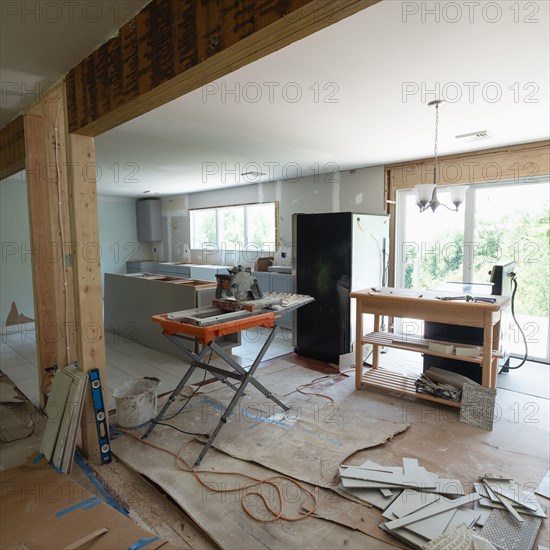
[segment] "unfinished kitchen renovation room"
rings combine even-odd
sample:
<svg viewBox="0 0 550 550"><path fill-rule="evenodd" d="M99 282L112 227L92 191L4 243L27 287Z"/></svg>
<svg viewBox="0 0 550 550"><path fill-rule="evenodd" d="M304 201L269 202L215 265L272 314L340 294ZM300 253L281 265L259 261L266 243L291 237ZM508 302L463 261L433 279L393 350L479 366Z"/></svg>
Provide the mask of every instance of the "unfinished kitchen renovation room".
<svg viewBox="0 0 550 550"><path fill-rule="evenodd" d="M0 550L201 549L546 550L550 549L550 5L547 0L450 1L362 0L81 0L27 1L0 2L0 488Z"/></svg>

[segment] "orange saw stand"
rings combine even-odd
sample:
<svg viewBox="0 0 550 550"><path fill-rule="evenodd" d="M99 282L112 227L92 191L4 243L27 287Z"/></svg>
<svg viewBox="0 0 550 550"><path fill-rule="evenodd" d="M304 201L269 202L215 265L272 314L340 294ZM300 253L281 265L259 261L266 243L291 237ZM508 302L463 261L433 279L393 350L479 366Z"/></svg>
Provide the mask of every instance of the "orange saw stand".
<svg viewBox="0 0 550 550"><path fill-rule="evenodd" d="M164 335L174 343L184 354L188 358L190 366L162 409L151 423L141 439L148 437L155 427L157 423L161 422L165 413L184 387L196 369L201 369L210 373L216 378L234 390L235 394L223 413L221 418L195 462L194 467L199 465L214 441L217 435L232 413L239 399L243 394L247 386L251 384L264 395L284 410L288 410L287 406L276 398L270 391L254 378L255 372L274 338L277 328L276 319L280 318L280 313L268 312L261 312L244 318L218 323L208 326L200 326L168 319L167 314L155 315L151 320L160 324ZM216 341L220 337L254 327L265 327L271 329L269 335L248 371L238 364ZM225 370L205 362L204 358L210 349L217 354L231 367L232 371ZM185 337L191 337L204 346L200 352L192 351L185 345Z"/></svg>

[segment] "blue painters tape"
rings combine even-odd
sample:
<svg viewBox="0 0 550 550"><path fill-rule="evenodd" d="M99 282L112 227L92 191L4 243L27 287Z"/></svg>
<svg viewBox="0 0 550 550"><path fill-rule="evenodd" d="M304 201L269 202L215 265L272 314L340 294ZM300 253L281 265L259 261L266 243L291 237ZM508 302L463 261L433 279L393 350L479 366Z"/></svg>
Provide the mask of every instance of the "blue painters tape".
<svg viewBox="0 0 550 550"><path fill-rule="evenodd" d="M88 499L69 507L59 511L55 514L58 518L68 514L81 508L85 510L92 508L96 505L101 503L101 500L95 496L89 499Z"/></svg>
<svg viewBox="0 0 550 550"><path fill-rule="evenodd" d="M111 496L107 491L101 482L96 478L88 465L81 455L77 450L75 454L75 461L82 470L86 475L91 482L97 487L98 491L101 495L105 502L118 511L124 515L129 516L129 511L124 507L114 500Z"/></svg>
<svg viewBox="0 0 550 550"><path fill-rule="evenodd" d="M128 548L128 550L137 550L144 547L153 542L160 539L156 536L149 539L146 538L148 537L144 537L140 539L135 543Z"/></svg>
<svg viewBox="0 0 550 550"><path fill-rule="evenodd" d="M40 453L34 460L33 458L32 464L35 464L39 462L46 457L45 456L43 453Z"/></svg>

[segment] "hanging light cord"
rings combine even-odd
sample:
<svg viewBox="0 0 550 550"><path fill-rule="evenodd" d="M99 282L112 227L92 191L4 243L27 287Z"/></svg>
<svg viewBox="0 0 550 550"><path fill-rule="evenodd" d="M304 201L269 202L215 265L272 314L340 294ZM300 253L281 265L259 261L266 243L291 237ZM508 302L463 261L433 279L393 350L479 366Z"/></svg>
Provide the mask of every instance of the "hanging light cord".
<svg viewBox="0 0 550 550"><path fill-rule="evenodd" d="M434 185L437 181L438 169L438 131L439 109L439 105L437 102L435 105L436 118L435 119L435 132L434 155Z"/></svg>

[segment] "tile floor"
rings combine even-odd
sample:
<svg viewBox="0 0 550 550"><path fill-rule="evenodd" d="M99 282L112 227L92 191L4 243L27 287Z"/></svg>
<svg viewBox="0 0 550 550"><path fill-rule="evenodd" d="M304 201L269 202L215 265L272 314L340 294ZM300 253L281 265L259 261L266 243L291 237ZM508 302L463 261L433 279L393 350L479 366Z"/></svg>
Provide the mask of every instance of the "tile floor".
<svg viewBox="0 0 550 550"><path fill-rule="evenodd" d="M128 381L146 376L159 378L160 382L159 390L162 395L173 390L183 375L186 364L178 359L154 350L110 332L106 332L107 386L108 409L115 408L113 390ZM0 341L0 368L34 404L39 403L39 391L37 379L36 336L33 322L16 328L5 328ZM528 362L520 369L500 374L497 383L502 399L509 392L516 392L547 401L550 396L550 365L542 363ZM412 375L422 371L422 355L389 348L381 357L381 365L393 370ZM232 355L238 363L246 367L251 365L267 335L267 329L254 329L241 333L242 344L232 349ZM265 360L284 355L293 351L291 330L281 329L266 353ZM204 371L196 371L192 377L190 383L200 382L204 376ZM219 357L214 356L211 361L222 368L227 367ZM519 359L512 359L512 364L519 364Z"/></svg>
<svg viewBox="0 0 550 550"><path fill-rule="evenodd" d="M113 390L128 381L146 376L159 378L160 382L159 390L161 394L168 393L174 389L185 371L186 364L178 359L154 350L110 332L106 332L107 390L108 409L116 408L113 396ZM30 323L19 327L5 328L0 341L0 368L29 400L35 404L39 403L39 390L37 378L36 336L34 324ZM255 329L251 331L244 331L241 336L242 345L232 348L232 355L237 362L245 367L251 365L267 336L267 329ZM281 329L265 355L266 360L293 352L291 331ZM204 371L196 371L192 377L190 383L200 382L204 376ZM227 366L219 357L214 356L211 362L221 367Z"/></svg>

